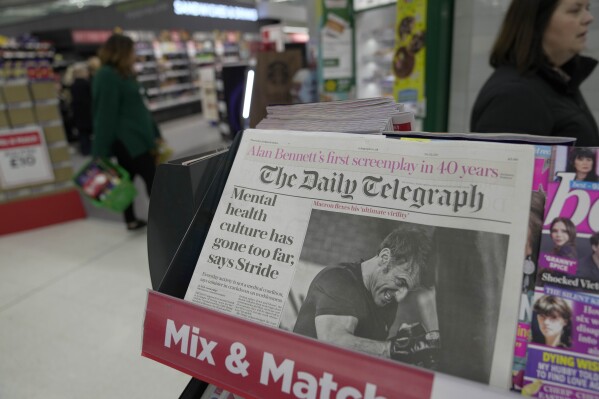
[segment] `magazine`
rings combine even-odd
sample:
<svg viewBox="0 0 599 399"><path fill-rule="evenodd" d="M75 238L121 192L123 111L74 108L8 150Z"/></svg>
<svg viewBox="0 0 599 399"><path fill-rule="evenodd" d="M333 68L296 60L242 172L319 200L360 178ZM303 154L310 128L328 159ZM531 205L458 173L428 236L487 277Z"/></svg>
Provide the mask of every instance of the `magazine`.
<svg viewBox="0 0 599 399"><path fill-rule="evenodd" d="M522 287L516 339L514 350L514 357L512 383L511 389L515 391L521 391L523 385L527 356L527 348L529 340L532 317L532 300L533 300L541 238L546 194L553 152L553 146L536 145L533 182L525 250L523 261L523 270Z"/></svg>
<svg viewBox="0 0 599 399"><path fill-rule="evenodd" d="M278 327L341 346L505 388L509 386L522 276L522 255L524 251L530 195L534 146L478 143L449 142L405 142L363 135L247 130L244 134L220 202L186 294L185 299L216 310L270 326Z"/></svg>
<svg viewBox="0 0 599 399"><path fill-rule="evenodd" d="M524 381L523 393L531 397L575 398L599 398L599 216L597 205L599 194L599 180L597 176L597 150L593 148L571 147L555 147L550 181L548 186L536 284L533 300L530 330L531 341L528 346L528 356Z"/></svg>

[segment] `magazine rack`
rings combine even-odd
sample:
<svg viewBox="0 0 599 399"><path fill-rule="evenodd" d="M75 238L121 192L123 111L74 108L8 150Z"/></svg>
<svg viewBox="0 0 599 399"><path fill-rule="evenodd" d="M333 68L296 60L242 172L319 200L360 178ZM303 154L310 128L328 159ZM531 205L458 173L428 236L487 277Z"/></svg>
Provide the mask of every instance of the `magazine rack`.
<svg viewBox="0 0 599 399"><path fill-rule="evenodd" d="M208 309L182 299L186 291L221 195L242 136L238 134L228 152L222 155L216 167L211 168L196 183L204 188L194 216L168 265L155 265L151 268L152 282L159 281L158 291L149 291L143 329L142 355L195 377L181 397L186 398L198 397L209 382L249 399L306 397L383 399L398 398L426 399L431 398L507 398L515 395L507 391L497 390L485 385L341 348L281 330L264 326ZM153 215L167 210L156 206L150 209L150 230L161 228L151 223L158 223ZM151 248L153 240L148 234L148 244ZM171 197L176 196L176 192L170 192Z"/></svg>

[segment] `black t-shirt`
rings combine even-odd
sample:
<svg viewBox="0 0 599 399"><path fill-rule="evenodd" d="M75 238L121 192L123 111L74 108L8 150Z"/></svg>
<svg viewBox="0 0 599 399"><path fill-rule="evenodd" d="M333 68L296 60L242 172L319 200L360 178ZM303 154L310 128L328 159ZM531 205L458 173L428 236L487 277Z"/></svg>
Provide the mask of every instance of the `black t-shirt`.
<svg viewBox="0 0 599 399"><path fill-rule="evenodd" d="M301 308L294 328L294 332L310 337L317 338L315 323L315 317L321 315L353 316L359 320L354 333L355 336L380 341L387 339L390 326L393 323L398 304L393 303L381 308L376 305L371 294L364 285L360 263L354 264L342 264L338 266L329 266L319 272L310 285L306 299Z"/></svg>

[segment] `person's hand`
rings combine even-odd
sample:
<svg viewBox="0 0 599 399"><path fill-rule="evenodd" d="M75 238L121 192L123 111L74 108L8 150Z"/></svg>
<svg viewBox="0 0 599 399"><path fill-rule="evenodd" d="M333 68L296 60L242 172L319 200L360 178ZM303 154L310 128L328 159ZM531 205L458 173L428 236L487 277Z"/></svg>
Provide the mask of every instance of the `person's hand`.
<svg viewBox="0 0 599 399"><path fill-rule="evenodd" d="M426 332L423 326L418 322L413 324L403 324L399 329L395 337L390 340L390 355L391 359L430 369L435 369L437 365L440 348L440 338L439 331L432 331Z"/></svg>

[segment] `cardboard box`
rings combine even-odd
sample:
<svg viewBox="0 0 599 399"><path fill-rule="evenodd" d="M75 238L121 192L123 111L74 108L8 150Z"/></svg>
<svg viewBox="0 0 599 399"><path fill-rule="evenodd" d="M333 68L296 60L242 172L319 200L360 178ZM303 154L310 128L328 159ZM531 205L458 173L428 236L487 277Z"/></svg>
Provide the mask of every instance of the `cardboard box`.
<svg viewBox="0 0 599 399"><path fill-rule="evenodd" d="M70 156L69 151L67 146L63 146L65 147L58 147L50 148L49 151L50 158L52 163L56 163L68 161L70 160Z"/></svg>
<svg viewBox="0 0 599 399"><path fill-rule="evenodd" d="M8 116L10 121L11 127L15 128L20 126L36 124L36 120L33 111L32 107L22 107L18 108L8 108Z"/></svg>
<svg viewBox="0 0 599 399"><path fill-rule="evenodd" d="M58 99L58 94L56 89L55 82L50 81L46 82L31 82L31 92L32 96L35 101L40 101Z"/></svg>
<svg viewBox="0 0 599 399"><path fill-rule="evenodd" d="M4 109L0 109L0 129L3 129L10 128L10 125L6 111Z"/></svg>
<svg viewBox="0 0 599 399"><path fill-rule="evenodd" d="M35 106L35 111L38 123L48 122L58 120L62 119L61 118L58 108L57 104L51 104L39 105L39 104Z"/></svg>
<svg viewBox="0 0 599 399"><path fill-rule="evenodd" d="M48 144L60 141L66 140L66 136L64 128L61 123L58 125L52 125L43 127L43 129L46 141Z"/></svg>
<svg viewBox="0 0 599 399"><path fill-rule="evenodd" d="M63 168L58 168L54 169L55 183L65 182L66 181L70 181L72 178L74 173L72 168L70 167L61 167Z"/></svg>
<svg viewBox="0 0 599 399"><path fill-rule="evenodd" d="M6 84L2 86L3 97L7 104L10 104L26 102L32 102L31 98L28 85L26 84Z"/></svg>

